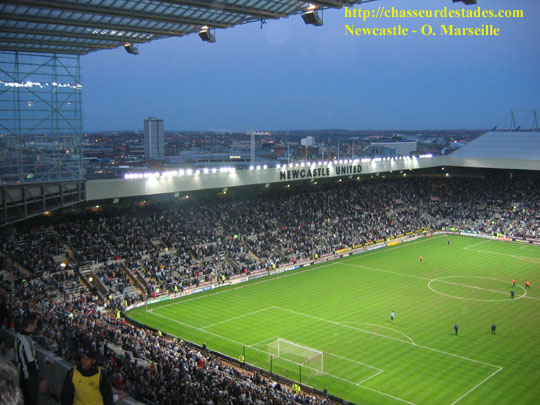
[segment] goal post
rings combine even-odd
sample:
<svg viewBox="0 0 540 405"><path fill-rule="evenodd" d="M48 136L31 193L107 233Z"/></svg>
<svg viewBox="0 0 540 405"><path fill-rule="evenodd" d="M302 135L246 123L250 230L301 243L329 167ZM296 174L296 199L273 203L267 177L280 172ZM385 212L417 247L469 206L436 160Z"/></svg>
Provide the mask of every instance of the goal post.
<svg viewBox="0 0 540 405"><path fill-rule="evenodd" d="M271 344L273 351L278 357L310 369L317 373L324 373L324 356L323 352L315 349L292 342L284 339L279 338Z"/></svg>

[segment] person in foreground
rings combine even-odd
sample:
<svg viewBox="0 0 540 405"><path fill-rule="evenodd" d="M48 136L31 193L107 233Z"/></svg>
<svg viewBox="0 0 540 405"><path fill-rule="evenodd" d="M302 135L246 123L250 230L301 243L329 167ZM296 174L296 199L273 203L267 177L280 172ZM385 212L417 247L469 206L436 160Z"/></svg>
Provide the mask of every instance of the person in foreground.
<svg viewBox="0 0 540 405"><path fill-rule="evenodd" d="M80 364L75 367L67 373L63 386L61 396L61 405L102 405L113 405L114 401L112 387L109 377L106 370L96 364L97 358L97 353L90 348L86 348L82 353L80 359Z"/></svg>
<svg viewBox="0 0 540 405"><path fill-rule="evenodd" d="M3 405L23 405L24 401L22 391L19 382L19 377L17 369L8 361L0 356L0 403Z"/></svg>

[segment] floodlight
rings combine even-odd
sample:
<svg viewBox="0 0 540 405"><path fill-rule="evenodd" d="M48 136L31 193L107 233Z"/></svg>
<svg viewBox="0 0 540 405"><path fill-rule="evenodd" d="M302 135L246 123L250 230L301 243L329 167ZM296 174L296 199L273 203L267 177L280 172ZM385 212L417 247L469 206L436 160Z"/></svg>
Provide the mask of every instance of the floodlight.
<svg viewBox="0 0 540 405"><path fill-rule="evenodd" d="M305 24L310 24L316 26L321 26L323 25L323 21L322 19L319 15L316 10L310 10L303 13L302 14L302 19L304 20Z"/></svg>
<svg viewBox="0 0 540 405"><path fill-rule="evenodd" d="M125 50L130 54L137 55L139 54L139 51L137 47L132 43L125 43L124 46Z"/></svg>
<svg viewBox="0 0 540 405"><path fill-rule="evenodd" d="M199 33L200 38L205 42L214 43L216 42L215 35L211 32L210 31L208 27L203 27Z"/></svg>
<svg viewBox="0 0 540 405"><path fill-rule="evenodd" d="M454 3L458 2L462 2L466 5L473 5L477 4L477 0L453 0Z"/></svg>

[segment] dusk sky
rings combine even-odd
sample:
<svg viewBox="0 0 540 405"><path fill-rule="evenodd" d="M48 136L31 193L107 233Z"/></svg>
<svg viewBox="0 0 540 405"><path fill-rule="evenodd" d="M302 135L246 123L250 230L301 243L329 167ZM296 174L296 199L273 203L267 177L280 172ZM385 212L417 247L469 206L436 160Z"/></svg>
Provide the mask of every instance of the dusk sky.
<svg viewBox="0 0 540 405"><path fill-rule="evenodd" d="M299 15L279 20L269 20L262 28L256 23L215 31L217 43L203 43L197 35L160 40L139 45L140 55L129 55L122 49L100 51L81 57L83 93L83 131L142 129L145 117L154 116L164 119L165 130L251 130L311 129L486 129L498 124L510 110L540 108L540 0L478 0L478 6L467 6L447 0L380 0L357 7L364 10L393 7L406 10L444 8L453 9L523 9L524 19L376 19L365 21L345 17L344 9L323 11L324 27L306 26ZM345 24L361 27L391 27L396 25L417 30L426 23L432 26L437 36L423 36L419 33L403 37L370 37L345 35ZM441 24L463 27L477 27L490 24L500 29L500 36L452 37L439 35Z"/></svg>

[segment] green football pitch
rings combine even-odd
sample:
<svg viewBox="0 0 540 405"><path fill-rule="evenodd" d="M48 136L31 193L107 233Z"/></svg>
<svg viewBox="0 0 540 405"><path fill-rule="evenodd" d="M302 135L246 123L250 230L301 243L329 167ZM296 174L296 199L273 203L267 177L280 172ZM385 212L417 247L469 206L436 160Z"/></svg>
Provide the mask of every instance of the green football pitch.
<svg viewBox="0 0 540 405"><path fill-rule="evenodd" d="M206 341L208 348L238 358L244 352L246 362L301 382L358 404L480 404L540 404L540 246L457 236L433 236L317 265L132 310L128 317L183 339L201 344ZM460 326L457 337L453 328L456 323ZM491 324L496 324L496 334L491 333ZM395 310L395 319L391 323L390 314ZM524 289L527 279L532 288Z"/></svg>

